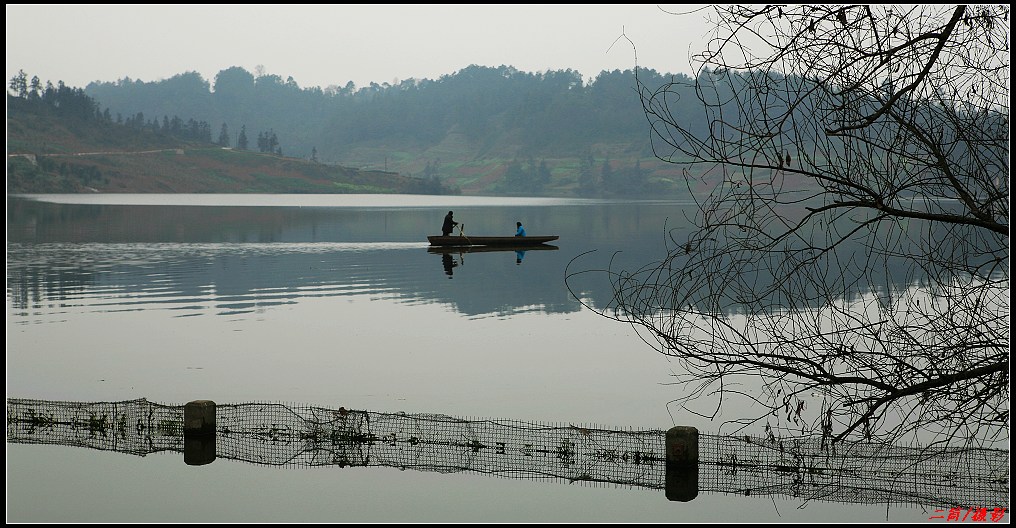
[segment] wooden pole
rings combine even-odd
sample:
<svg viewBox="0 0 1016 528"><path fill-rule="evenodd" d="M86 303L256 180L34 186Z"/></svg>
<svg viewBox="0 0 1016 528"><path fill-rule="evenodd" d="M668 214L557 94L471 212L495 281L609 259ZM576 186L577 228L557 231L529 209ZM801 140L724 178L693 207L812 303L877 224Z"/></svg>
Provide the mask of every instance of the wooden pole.
<svg viewBox="0 0 1016 528"><path fill-rule="evenodd" d="M202 465L214 462L216 455L216 406L213 401L205 400L197 400L187 403L184 407L184 460L186 465Z"/></svg>
<svg viewBox="0 0 1016 528"><path fill-rule="evenodd" d="M668 500L685 502L693 500L697 496L698 490L698 465L699 461L698 446L699 433L696 428L688 426L674 426L666 432L666 468L665 491Z"/></svg>

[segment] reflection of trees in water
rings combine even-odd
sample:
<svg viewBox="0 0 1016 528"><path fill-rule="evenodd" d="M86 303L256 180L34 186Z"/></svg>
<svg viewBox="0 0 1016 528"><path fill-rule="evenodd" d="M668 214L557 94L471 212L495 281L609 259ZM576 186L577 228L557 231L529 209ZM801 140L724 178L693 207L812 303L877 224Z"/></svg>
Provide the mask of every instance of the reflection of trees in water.
<svg viewBox="0 0 1016 528"><path fill-rule="evenodd" d="M621 486L660 490L668 486L666 431L618 429L567 424L546 424L507 420L469 420L434 414L385 413L266 403L223 404L215 407L215 433L200 448L212 447L207 461L222 458L269 466L378 466L441 472L472 472L511 478L616 484ZM981 507L1008 504L1008 451L974 448L918 448L844 441L833 446L821 439L707 435L699 434L697 469L691 469L697 491L746 495L778 495L797 499L839 502ZM7 443L69 445L141 455L162 451L185 451L189 437L184 433L184 407L156 404L143 400L89 403L7 399Z"/></svg>
<svg viewBox="0 0 1016 528"><path fill-rule="evenodd" d="M462 255L455 251L454 289L447 279L445 258L422 252L423 239L411 247L419 222L427 222L433 213L412 209L393 211L320 208L73 205L11 200L15 207L9 211L8 277L20 293L44 302L69 292L77 299L101 286L104 303L116 302L118 292L130 299L132 309L173 309L180 315L195 315L197 307L223 305L223 314L290 304L305 296L378 294L412 303L429 302L447 303L465 315L508 315L521 312L572 313L583 307L563 286L560 272L576 252L591 247L623 250L615 257L635 266L659 256L665 224L681 217L682 206L648 202L531 209L532 223L559 232L567 246L555 251L527 252L520 267L517 254ZM609 281L600 276L580 284L583 299L595 307L608 306L613 296ZM504 217L515 219L517 207L495 207L470 215L501 226ZM524 279L514 283L503 280L505 273L525 272ZM59 283L53 282L55 270L64 270ZM892 276L895 284L906 284L908 278ZM209 298L210 286L222 295Z"/></svg>
<svg viewBox="0 0 1016 528"><path fill-rule="evenodd" d="M505 282L501 270L516 266L513 251L471 256L470 274L450 289L435 283L434 278L446 278L457 271L464 261L460 254L434 255L416 243L142 243L37 244L13 243L8 245L8 277L13 305L20 309L68 298L81 301L73 304L73 309L88 310L100 296L103 310L116 303L135 309L175 310L180 316L210 313L233 314L292 303L306 297L326 297L381 293L402 302L446 302L469 314L510 313L538 308L547 313L566 313L581 308L561 285L560 276L550 257L555 251L541 251L539 261L554 272L534 272L523 281Z"/></svg>
<svg viewBox="0 0 1016 528"><path fill-rule="evenodd" d="M698 198L690 232L672 234L666 258L633 271L613 267L614 302L598 311L642 328L647 341L683 365L684 403L744 396L764 409L738 423L815 433L836 442L851 437L904 441L930 433L935 442L983 445L1009 440L1009 79L1009 6L767 6L713 5L713 38L696 58L700 71L691 83L639 87L646 115L652 124L654 151L662 160L688 167L689 190ZM745 54L747 44L765 41L770 47ZM812 394L823 396L821 406L809 408ZM761 392L744 393L742 386L762 387Z"/></svg>

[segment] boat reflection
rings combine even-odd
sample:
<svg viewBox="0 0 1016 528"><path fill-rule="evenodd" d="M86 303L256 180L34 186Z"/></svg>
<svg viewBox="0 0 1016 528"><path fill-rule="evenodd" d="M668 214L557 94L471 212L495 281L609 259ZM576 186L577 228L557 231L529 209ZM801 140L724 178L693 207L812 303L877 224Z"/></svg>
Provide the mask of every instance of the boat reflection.
<svg viewBox="0 0 1016 528"><path fill-rule="evenodd" d="M458 262L453 258L450 252L445 252L442 256L442 261L445 274L452 278L453 272L454 267L458 266Z"/></svg>
<svg viewBox="0 0 1016 528"><path fill-rule="evenodd" d="M428 252L432 253L451 254L478 253L483 252L503 252L512 251L517 253L520 252L554 250L559 250L557 246L542 244L541 245L519 246L456 246L452 247L434 246L428 247Z"/></svg>
<svg viewBox="0 0 1016 528"><path fill-rule="evenodd" d="M516 265L521 265L528 251L539 251L558 250L557 246L542 244L538 245L518 246L434 246L428 247L428 253L441 254L444 272L449 278L453 278L453 268L464 264L464 257L465 253L506 252L514 252Z"/></svg>

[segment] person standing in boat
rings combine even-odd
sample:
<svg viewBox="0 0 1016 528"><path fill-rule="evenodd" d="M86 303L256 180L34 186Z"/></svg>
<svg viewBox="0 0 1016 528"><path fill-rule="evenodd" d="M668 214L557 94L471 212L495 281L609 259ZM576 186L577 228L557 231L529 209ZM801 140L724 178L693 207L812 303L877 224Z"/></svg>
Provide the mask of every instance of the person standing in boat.
<svg viewBox="0 0 1016 528"><path fill-rule="evenodd" d="M515 235L515 236L520 237L524 237L526 236L526 232L521 222L517 222L517 231Z"/></svg>
<svg viewBox="0 0 1016 528"><path fill-rule="evenodd" d="M444 218L442 230L442 236L448 236L453 232L454 227L459 223L453 220L453 212L450 210Z"/></svg>

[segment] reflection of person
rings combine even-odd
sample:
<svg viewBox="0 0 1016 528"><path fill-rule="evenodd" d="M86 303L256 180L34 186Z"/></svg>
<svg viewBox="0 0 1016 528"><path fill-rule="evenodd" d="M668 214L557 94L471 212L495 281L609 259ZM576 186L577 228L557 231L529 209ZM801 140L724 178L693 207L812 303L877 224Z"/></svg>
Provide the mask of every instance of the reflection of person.
<svg viewBox="0 0 1016 528"><path fill-rule="evenodd" d="M451 278L452 278L453 273L452 269L458 265L454 260L450 253L443 253L442 258L444 269L446 274Z"/></svg>
<svg viewBox="0 0 1016 528"><path fill-rule="evenodd" d="M525 237L526 235L525 229L523 227L521 223L522 222L517 222L517 231L515 236L520 237Z"/></svg>
<svg viewBox="0 0 1016 528"><path fill-rule="evenodd" d="M516 264L519 265L521 264L526 252L527 251L521 250L517 250L515 251L516 255Z"/></svg>
<svg viewBox="0 0 1016 528"><path fill-rule="evenodd" d="M450 210L444 218L442 230L442 236L449 236L454 228L459 223L453 220L453 212Z"/></svg>

